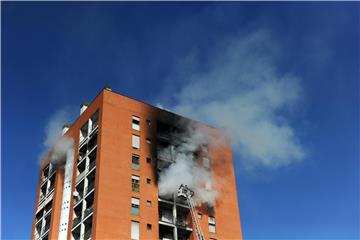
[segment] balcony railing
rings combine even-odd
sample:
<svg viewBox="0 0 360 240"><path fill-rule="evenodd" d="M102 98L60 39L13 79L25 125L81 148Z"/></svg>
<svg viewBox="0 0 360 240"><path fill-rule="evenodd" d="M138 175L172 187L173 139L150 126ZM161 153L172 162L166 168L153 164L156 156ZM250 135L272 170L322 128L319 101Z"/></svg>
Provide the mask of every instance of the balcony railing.
<svg viewBox="0 0 360 240"><path fill-rule="evenodd" d="M96 164L96 160L95 160L91 162L90 163L88 169L88 171L90 171L94 168Z"/></svg>
<svg viewBox="0 0 360 240"><path fill-rule="evenodd" d="M92 183L89 183L87 187L86 186L84 193L84 197L86 195L94 189L94 182L90 182Z"/></svg>
<svg viewBox="0 0 360 240"><path fill-rule="evenodd" d="M76 179L76 183L77 183L81 180L82 180L85 175L86 171L85 169L83 172L82 172L78 175L77 175Z"/></svg>
<svg viewBox="0 0 360 240"><path fill-rule="evenodd" d="M76 217L73 221L73 228L79 224L81 220L81 217Z"/></svg>
<svg viewBox="0 0 360 240"><path fill-rule="evenodd" d="M91 238L91 235L92 229L90 229L84 233L82 238L83 240L87 240Z"/></svg>
<svg viewBox="0 0 360 240"><path fill-rule="evenodd" d="M83 198L83 192L79 192L79 195L78 196L74 198L74 203L75 205L80 202L81 202L81 201Z"/></svg>
<svg viewBox="0 0 360 240"><path fill-rule="evenodd" d="M77 175L76 179L76 183L80 182L88 172L90 172L96 165L96 161L92 161L94 162L91 162L89 166L83 171L78 175Z"/></svg>
<svg viewBox="0 0 360 240"><path fill-rule="evenodd" d="M50 227L50 223L51 222L47 223L46 224L43 231L42 230L42 234L46 233L49 229Z"/></svg>
<svg viewBox="0 0 360 240"><path fill-rule="evenodd" d="M191 228L191 224L187 221L182 219L177 219L176 224L179 226L187 228Z"/></svg>
<svg viewBox="0 0 360 240"><path fill-rule="evenodd" d="M42 193L39 198L39 206L45 199L45 197Z"/></svg>
<svg viewBox="0 0 360 240"><path fill-rule="evenodd" d="M53 191L55 186L53 185L51 185L48 190L47 195L50 195Z"/></svg>
<svg viewBox="0 0 360 240"><path fill-rule="evenodd" d="M93 213L93 206L92 206L88 208L84 211L84 218L85 218L92 213Z"/></svg>
<svg viewBox="0 0 360 240"><path fill-rule="evenodd" d="M159 221L170 223L173 223L173 217L171 213L169 212L162 212L164 213L160 213L159 217Z"/></svg>

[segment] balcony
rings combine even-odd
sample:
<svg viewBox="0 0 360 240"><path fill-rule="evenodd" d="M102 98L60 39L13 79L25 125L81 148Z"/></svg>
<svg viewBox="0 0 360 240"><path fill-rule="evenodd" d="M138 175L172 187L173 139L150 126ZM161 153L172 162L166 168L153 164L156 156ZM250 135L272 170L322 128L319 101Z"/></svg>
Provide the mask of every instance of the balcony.
<svg viewBox="0 0 360 240"><path fill-rule="evenodd" d="M84 171L77 175L76 179L76 183L80 182L84 177L86 173L85 169Z"/></svg>
<svg viewBox="0 0 360 240"><path fill-rule="evenodd" d="M95 160L91 162L90 163L88 167L88 172L90 172L93 168L94 170L94 168L96 165L96 161Z"/></svg>
<svg viewBox="0 0 360 240"><path fill-rule="evenodd" d="M54 187L54 184L52 184L49 188L47 194L48 197L51 193L53 193L55 185Z"/></svg>
<svg viewBox="0 0 360 240"><path fill-rule="evenodd" d="M88 240L92 238L91 237L92 229L89 230L82 235L82 239L84 240Z"/></svg>
<svg viewBox="0 0 360 240"><path fill-rule="evenodd" d="M176 224L178 226L185 228L191 228L191 224L187 221L183 219L177 219Z"/></svg>
<svg viewBox="0 0 360 240"><path fill-rule="evenodd" d="M37 205L41 205L41 203L45 200L45 196L41 193L39 199L39 204Z"/></svg>
<svg viewBox="0 0 360 240"><path fill-rule="evenodd" d="M48 178L44 176L42 177L41 178L41 186L45 183L47 182Z"/></svg>
<svg viewBox="0 0 360 240"><path fill-rule="evenodd" d="M89 183L87 187L85 188L84 195L85 196L91 192L94 188L94 182L90 182L92 183Z"/></svg>
<svg viewBox="0 0 360 240"><path fill-rule="evenodd" d="M75 219L74 217L73 224L73 228L78 225L81 221L81 217L76 217Z"/></svg>
<svg viewBox="0 0 360 240"><path fill-rule="evenodd" d="M159 221L167 223L169 223L173 224L173 216L171 211L161 210L160 209L159 217Z"/></svg>
<svg viewBox="0 0 360 240"><path fill-rule="evenodd" d="M49 172L49 177L47 178L51 178L56 172L56 171L55 167L52 167Z"/></svg>
<svg viewBox="0 0 360 240"><path fill-rule="evenodd" d="M84 211L84 219L88 216L93 213L93 206L92 206L88 208Z"/></svg>

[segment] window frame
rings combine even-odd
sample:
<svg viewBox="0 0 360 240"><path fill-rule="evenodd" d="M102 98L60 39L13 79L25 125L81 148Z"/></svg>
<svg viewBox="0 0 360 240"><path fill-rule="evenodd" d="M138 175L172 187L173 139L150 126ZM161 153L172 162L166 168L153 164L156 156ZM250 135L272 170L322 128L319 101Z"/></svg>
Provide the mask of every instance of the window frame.
<svg viewBox="0 0 360 240"><path fill-rule="evenodd" d="M132 130L139 131L140 131L140 117L133 115L132 118Z"/></svg>
<svg viewBox="0 0 360 240"><path fill-rule="evenodd" d="M132 170L140 170L140 156L136 154L132 154ZM134 163L134 159L137 159L138 161L138 163Z"/></svg>
<svg viewBox="0 0 360 240"><path fill-rule="evenodd" d="M140 136L135 134L132 134L132 148L138 150L140 149Z"/></svg>
<svg viewBox="0 0 360 240"><path fill-rule="evenodd" d="M132 185L132 192L140 192L140 177L135 175L132 175L131 181Z"/></svg>

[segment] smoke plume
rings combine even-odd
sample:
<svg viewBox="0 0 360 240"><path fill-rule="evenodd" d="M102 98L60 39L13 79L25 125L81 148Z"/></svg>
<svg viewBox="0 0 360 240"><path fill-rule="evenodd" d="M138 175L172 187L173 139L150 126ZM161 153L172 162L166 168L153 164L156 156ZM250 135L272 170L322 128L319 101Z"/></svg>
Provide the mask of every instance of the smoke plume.
<svg viewBox="0 0 360 240"><path fill-rule="evenodd" d="M48 158L50 162L57 166L62 166L65 162L65 157L68 150L73 148L74 144L74 140L71 138L62 136L62 128L65 123L69 122L70 118L70 112L68 108L62 109L57 111L49 120L45 128L45 133L46 137L43 144L46 151L41 155L42 162L41 160L41 165L45 163L44 161Z"/></svg>
<svg viewBox="0 0 360 240"><path fill-rule="evenodd" d="M192 54L178 68L180 72L171 77L173 81L177 76L181 76L181 81L186 83L177 92L175 99L175 104L170 104L169 108L186 116L209 123L217 127L224 127L232 138L233 148L237 156L241 156L242 165L251 168L258 166L262 166L270 168L277 168L288 165L301 160L305 157L305 152L299 140L298 135L289 120L289 116L296 111L302 96L302 89L300 83L300 78L293 74L280 71L278 66L277 59L281 49L272 38L271 34L265 31L259 31L246 35L239 35L226 39L209 53L205 59ZM201 64L197 59L202 59Z"/></svg>
<svg viewBox="0 0 360 240"><path fill-rule="evenodd" d="M199 128L191 126L192 128L188 127L186 132L182 134L174 133L173 138L177 139L175 145L171 145L158 153L160 157L162 156L167 157L170 152L176 163L171 164L168 168L162 171L159 177L158 187L160 196L171 196L176 193L180 185L182 184L186 185L195 192L194 197L194 203L199 204L205 202L214 205L217 194L213 187L213 180L210 169L211 159L206 154L205 146L208 146L208 136Z"/></svg>

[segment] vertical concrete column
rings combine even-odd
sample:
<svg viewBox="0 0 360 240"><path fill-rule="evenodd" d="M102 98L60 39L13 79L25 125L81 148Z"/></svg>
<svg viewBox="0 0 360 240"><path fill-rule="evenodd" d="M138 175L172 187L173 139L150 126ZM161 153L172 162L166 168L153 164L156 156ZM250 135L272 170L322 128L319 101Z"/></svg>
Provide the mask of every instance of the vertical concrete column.
<svg viewBox="0 0 360 240"><path fill-rule="evenodd" d="M176 225L177 219L176 203L176 194L174 194L173 197L173 216L174 232L174 240L178 240L177 229Z"/></svg>
<svg viewBox="0 0 360 240"><path fill-rule="evenodd" d="M64 179L63 192L61 210L60 222L59 233L59 239L66 239L69 227L69 223L70 205L72 194L71 188L72 184L73 169L74 157L74 147L73 147L67 151L66 156L65 172ZM71 231L71 227L70 225L70 229Z"/></svg>

